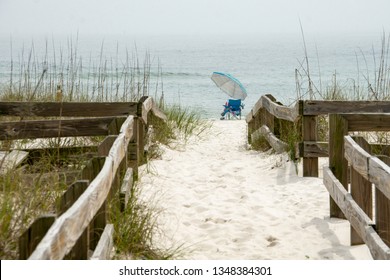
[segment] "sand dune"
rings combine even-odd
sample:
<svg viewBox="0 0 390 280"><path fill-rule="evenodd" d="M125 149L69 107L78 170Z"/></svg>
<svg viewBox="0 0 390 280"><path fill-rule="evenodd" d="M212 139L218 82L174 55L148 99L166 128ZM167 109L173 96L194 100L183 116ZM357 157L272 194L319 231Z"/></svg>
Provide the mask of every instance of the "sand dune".
<svg viewBox="0 0 390 280"><path fill-rule="evenodd" d="M206 259L210 260L243 259L271 259L275 260L288 259L300 260L305 259L372 259L366 245L349 246L349 223L343 220L329 218L329 197L321 178L304 178L297 175L295 165L289 161L286 154L276 155L269 151L264 153L251 150L247 148L245 121L219 121L214 121L208 133L200 137L193 137L186 146L179 143L175 148L161 147L163 151L162 159L151 161L147 168L141 169L140 187L142 191L142 197L161 211L158 220L161 229L156 242L163 247L183 245L183 254L179 258L195 260Z"/></svg>

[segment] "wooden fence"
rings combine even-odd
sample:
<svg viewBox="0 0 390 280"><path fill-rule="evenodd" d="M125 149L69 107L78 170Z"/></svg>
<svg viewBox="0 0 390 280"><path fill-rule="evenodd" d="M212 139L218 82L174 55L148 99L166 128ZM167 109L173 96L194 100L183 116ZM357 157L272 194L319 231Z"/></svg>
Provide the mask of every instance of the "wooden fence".
<svg viewBox="0 0 390 280"><path fill-rule="evenodd" d="M324 167L324 183L330 194L330 217L345 218L351 223L351 245L366 243L374 259L390 259L390 166L389 168L390 158L384 155L377 157L370 154L371 147L365 139L360 137L353 138L347 134L352 131L390 131L390 114L331 114L330 120L329 167ZM348 175L349 165L351 170Z"/></svg>
<svg viewBox="0 0 390 280"><path fill-rule="evenodd" d="M148 119L151 114L161 119L166 120L165 116L158 108L152 98L142 97L139 102L109 103L76 103L0 102L0 115L21 117L21 121L4 122L0 123L0 140L6 140L44 138L55 137L106 136L97 149L97 156L91 159L62 196L59 213L45 215L36 219L20 238L19 243L20 259L103 259L108 258L113 244L113 225L107 223L107 201L115 195L119 195L120 209L124 210L133 181L133 175L138 173L138 166L144 162L144 154L145 138L148 128ZM28 117L62 117L54 120L22 120Z"/></svg>
<svg viewBox="0 0 390 280"><path fill-rule="evenodd" d="M290 107L283 105L279 102L271 95L262 95L246 118L248 125L248 139L249 143L256 140L260 136L264 136L277 153L291 148L293 144L296 149L296 158L303 158L303 176L307 176L318 177L319 170L318 161L318 157L328 157L328 142L318 142L317 128L318 126L318 116L323 115L347 113L355 114L374 113L390 113L390 101L332 101L310 100L298 100L295 105ZM299 131L295 139L296 143L288 143L282 140L286 133L295 128Z"/></svg>
<svg viewBox="0 0 390 280"><path fill-rule="evenodd" d="M282 126L286 126L283 122L288 122L287 127L298 129L297 143L293 143L298 150L297 157L303 157L303 176L318 176L318 157L329 157L329 167L324 168L324 183L330 194L330 217L348 219L351 225L351 245L366 243L374 259L390 259L390 166L390 153L387 145L380 156L374 156L370 153L372 149L379 150L376 144L369 145L366 140L360 137L350 137L347 133L357 131L390 131L390 102L374 101L298 101L294 107L286 107L279 103L270 95L261 97L247 117L249 141L254 141L260 136L264 137L277 152L282 152L289 148L287 143L280 140L283 133ZM329 119L329 143L317 142L317 119L318 115L327 115Z"/></svg>

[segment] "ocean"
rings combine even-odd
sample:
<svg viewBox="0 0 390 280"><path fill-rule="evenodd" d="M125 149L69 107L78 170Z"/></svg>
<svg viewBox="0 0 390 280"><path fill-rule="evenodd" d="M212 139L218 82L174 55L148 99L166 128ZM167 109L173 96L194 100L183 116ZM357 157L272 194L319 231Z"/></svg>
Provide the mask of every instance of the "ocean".
<svg viewBox="0 0 390 280"><path fill-rule="evenodd" d="M381 48L382 33L377 34L353 34L337 35L305 34L304 41L301 34L211 35L195 35L115 36L92 35L62 36L4 36L0 37L0 82L6 84L10 82L12 69L14 83L18 78L17 62L28 60L30 51L33 45L33 59L44 62L46 54L49 58L55 56L58 64L60 53L63 59L74 56L83 61L83 74L80 79L86 79L97 75L98 66L105 65L108 72L113 71L122 65L126 59L137 60L139 65L149 65L151 74L150 79L150 95L159 96L163 93L165 102L169 104L179 104L184 107L189 107L201 113L206 118L218 118L228 97L209 78L214 71L229 73L241 81L248 93L248 97L243 101L245 105L243 115L249 112L261 95L270 93L278 100L287 105L293 104L297 99L297 84L304 99L308 99L307 90L307 65L305 59L305 44L311 78L316 87L323 92L334 81L343 86L360 83L364 86L368 79L373 79L376 69ZM14 63L11 70L11 58ZM68 54L76 51L76 54Z"/></svg>

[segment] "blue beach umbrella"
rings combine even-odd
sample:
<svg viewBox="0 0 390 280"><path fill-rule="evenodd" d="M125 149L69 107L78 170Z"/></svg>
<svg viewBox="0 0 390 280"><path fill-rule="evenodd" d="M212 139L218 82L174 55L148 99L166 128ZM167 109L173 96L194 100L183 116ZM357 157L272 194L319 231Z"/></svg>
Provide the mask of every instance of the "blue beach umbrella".
<svg viewBox="0 0 390 280"><path fill-rule="evenodd" d="M229 74L225 73L217 72L213 72L211 78L214 82L221 90L234 99L239 99L243 100L247 97L247 93L246 90L242 84L235 78Z"/></svg>

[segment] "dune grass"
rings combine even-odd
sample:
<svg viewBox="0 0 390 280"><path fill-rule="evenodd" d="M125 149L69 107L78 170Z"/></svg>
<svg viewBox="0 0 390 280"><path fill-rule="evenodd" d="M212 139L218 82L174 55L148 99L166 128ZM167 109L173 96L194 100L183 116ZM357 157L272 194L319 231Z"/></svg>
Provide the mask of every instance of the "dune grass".
<svg viewBox="0 0 390 280"><path fill-rule="evenodd" d="M18 259L18 238L27 228L34 219L43 214L55 212L57 203L61 193L66 189L66 185L63 179L54 173L51 173L50 177L43 171L34 175L24 176L23 170L17 170L0 176L0 180L2 188L0 192L0 259Z"/></svg>
<svg viewBox="0 0 390 280"><path fill-rule="evenodd" d="M155 141L160 142L164 144L169 144L169 142L177 137L182 137L184 141L188 140L190 136L195 135L199 135L201 134L210 127L210 122L202 118L201 114L196 110L188 107L184 107L180 105L163 105L163 110L169 120L165 123L154 124L158 129L160 134L155 136ZM164 131L167 133L160 133Z"/></svg>
<svg viewBox="0 0 390 280"><path fill-rule="evenodd" d="M337 74L336 68L328 84L324 84L321 74L319 62L318 63L318 81L314 81L312 76L313 68L309 59L302 30L303 41L305 53L305 57L296 70L296 88L297 100L302 99L307 99L328 100L390 100L390 34L386 35L383 31L379 50L372 47L372 57L366 57L362 52L361 54L355 53L356 58L357 72L357 77L350 77L345 80L340 80ZM368 68L368 61L372 59L373 69Z"/></svg>
<svg viewBox="0 0 390 280"><path fill-rule="evenodd" d="M62 101L105 102L138 101L141 96L149 95L160 101L159 93L161 80L160 76L151 75L151 58L147 52L142 63L138 58L138 53L126 53L126 61L120 61L118 51L113 58L105 58L103 43L97 63L90 59L88 68L83 58L78 55L77 40L69 39L66 51L54 47L50 50L48 42L43 57L39 58L33 44L27 55L23 49L16 62L12 58L9 81L0 85L0 101ZM38 165L28 166L28 172L34 172L35 180L27 179L24 168L0 177L1 186L0 197L0 259L18 259L18 238L36 217L45 213L55 213L59 198L67 187L64 179L55 175L62 165L68 165L67 160L58 153L43 155ZM156 222L159 212L138 200L139 191L136 184L132 189L128 208L120 215L114 207L109 216L115 228L115 257L130 255L134 258L149 259L169 259L179 251L176 247L171 250L161 250L153 242L153 234L157 229ZM154 132L152 142L155 147L160 143L168 143L177 137L189 138L191 134L198 134L206 128L200 117L193 111L177 106L163 106L169 120L165 123L154 120L152 124ZM65 140L67 146L80 146L86 141L90 144L99 144L99 136ZM21 141L1 141L2 150L7 151L28 144L29 140ZM64 146L63 139L53 139L46 142L46 147L54 148ZM9 117L0 117L0 121L10 120ZM74 168L82 168L73 163ZM46 174L54 172L53 177ZM20 120L20 118L10 118L14 120Z"/></svg>
<svg viewBox="0 0 390 280"><path fill-rule="evenodd" d="M356 54L358 73L357 77L351 77L346 80L339 79L336 70L328 84L324 83L321 77L320 65L318 64L319 79L315 81L312 74L315 69L309 59L308 51L306 47L305 38L302 30L304 53L304 59L299 62L299 67L295 70L296 88L296 98L291 105L299 100L357 101L361 100L376 101L386 101L390 100L390 36L383 33L379 51L373 48L372 53L373 69L368 69L367 62L370 58ZM301 122L287 124L282 120L278 120L281 140L288 144L288 151L291 160L298 162L300 160L295 156L296 148L296 144L302 141L301 130ZM329 141L328 115L322 115L317 117L317 141ZM380 144L386 144L390 143L390 134L386 132L372 132L368 133L359 133L374 142ZM259 138L257 142L251 143L252 148L263 151L271 148L264 138Z"/></svg>

